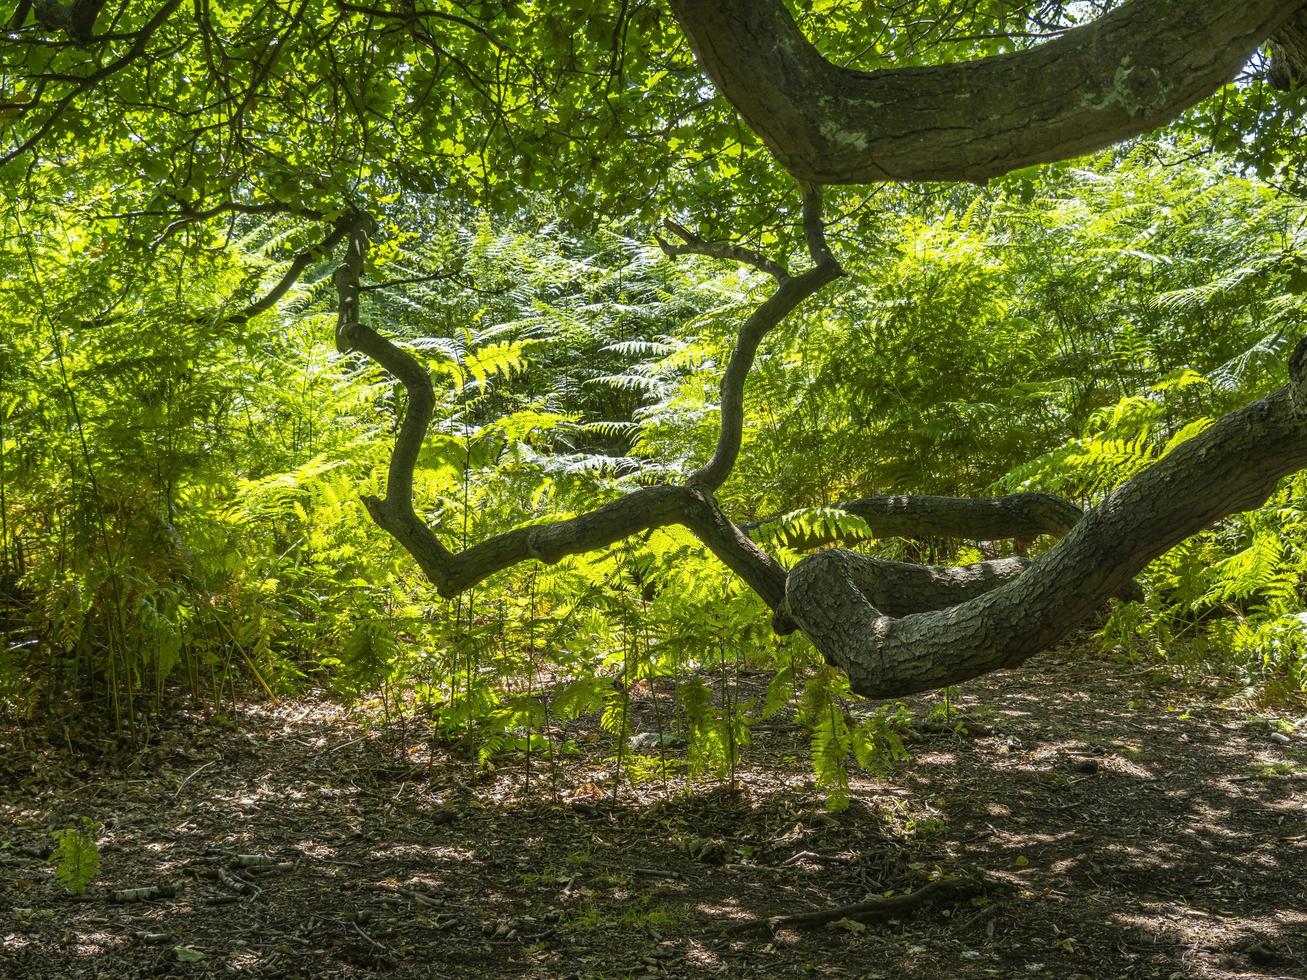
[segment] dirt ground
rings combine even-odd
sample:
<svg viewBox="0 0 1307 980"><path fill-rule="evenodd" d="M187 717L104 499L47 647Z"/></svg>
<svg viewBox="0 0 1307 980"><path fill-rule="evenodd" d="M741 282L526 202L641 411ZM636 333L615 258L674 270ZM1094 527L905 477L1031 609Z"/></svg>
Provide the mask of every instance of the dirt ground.
<svg viewBox="0 0 1307 980"><path fill-rule="evenodd" d="M887 780L855 779L850 809L829 816L812 784L805 734L781 718L758 727L735 786L650 782L612 794L611 741L575 726L582 753L553 767L518 757L486 772L449 749L428 760L426 744L325 701L243 705L220 714L179 716L141 749L100 759L5 733L0 760L0 977L260 976L265 977L454 977L837 976L913 978L1307 978L1307 726L1291 729L1140 668L1112 664L1077 648L1063 648L1016 671L970 683L957 701L966 732L924 730L911 742L912 763ZM916 890L933 878L985 873L985 893L871 924L768 928L768 917ZM80 900L64 893L47 861L52 832L82 814L100 822L101 876ZM112 890L159 885L176 893L151 900L112 902ZM937 695L907 701L918 719L940 702ZM635 731L653 707L648 697L634 701Z"/></svg>

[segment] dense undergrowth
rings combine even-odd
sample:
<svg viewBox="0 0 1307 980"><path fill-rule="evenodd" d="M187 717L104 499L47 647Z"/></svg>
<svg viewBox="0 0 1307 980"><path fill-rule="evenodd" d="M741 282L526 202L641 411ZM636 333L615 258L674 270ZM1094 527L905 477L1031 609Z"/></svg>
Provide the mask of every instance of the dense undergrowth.
<svg viewBox="0 0 1307 980"><path fill-rule="evenodd" d="M9 721L70 733L89 721L138 737L177 698L279 697L317 687L417 718L488 765L509 752L566 753L559 722L596 711L614 740L613 767L626 778L654 778L670 764L696 776L731 777L752 725L791 705L812 732L814 769L838 805L850 763L881 770L904 757L894 705L851 711L844 680L799 637L774 637L765 606L682 530L658 529L597 554L507 570L454 600L439 600L408 557L370 522L358 499L383 487L399 389L362 359L335 354L330 265L314 269L272 308L250 315L240 306L273 283L300 244L277 220L239 218L223 251L201 236L146 263L103 245L112 228L8 200L0 223L0 299L8 326L0 337L0 706ZM749 385L744 455L720 499L736 520L787 514L765 531L767 548L792 562L785 535L827 521L856 532L859 522L828 505L872 492L980 494L1041 487L1089 504L1221 414L1282 383L1284 355L1303 333L1307 206L1216 158L1157 163L1178 150L1148 142L1099 161L1018 175L982 189L879 199L878 238L841 250L851 275L835 296L775 332ZM760 286L756 278L692 259L673 262L634 229L580 237L554 224L518 228L468 214L450 231L430 233L433 203L399 201L367 314L428 361L441 401L417 476L420 508L459 546L516 525L581 511L633 484L658 482L705 459L716 436L715 390L739 311ZM1152 661L1162 657L1277 697L1307 689L1307 518L1302 475L1288 480L1267 505L1186 541L1145 571L1143 602L1117 604L1101 629L1104 650ZM632 687L674 684L678 712L634 743L626 709ZM885 539L861 548L941 564L973 559L983 543ZM734 679L739 669L763 669L773 676L765 699L740 699Z"/></svg>

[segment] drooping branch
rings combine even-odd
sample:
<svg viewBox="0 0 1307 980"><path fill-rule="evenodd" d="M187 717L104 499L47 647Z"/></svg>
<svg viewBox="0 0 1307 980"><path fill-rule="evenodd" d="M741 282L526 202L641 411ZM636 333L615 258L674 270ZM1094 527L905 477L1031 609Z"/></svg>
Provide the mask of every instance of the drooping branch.
<svg viewBox="0 0 1307 980"><path fill-rule="evenodd" d="M339 300L336 340L339 351L364 353L403 385L407 396L390 461L385 496L363 498L373 520L411 554L442 595L451 596L471 587L495 572L530 559L554 563L567 556L599 549L641 531L672 525L685 526L774 609L780 606L785 596L786 571L722 513L711 493L715 483L691 480L684 486L655 486L638 489L578 517L511 529L456 553L445 547L432 527L416 513L413 492L414 472L436 407L435 391L428 370L411 354L362 321L360 314L361 279L374 223L367 215L350 215L338 225L349 238L346 253L334 276ZM820 235L820 197L814 190L805 192L805 228L810 242L819 241L822 247L811 249L817 266L797 277L784 276L774 293L746 320L727 371L733 380L723 386L724 418L734 418L734 446L725 435L709 468L725 477L739 450L743 382L761 338L808 297L841 273Z"/></svg>
<svg viewBox="0 0 1307 980"><path fill-rule="evenodd" d="M1081 509L1065 499L1044 492L1028 492L988 498L967 498L925 495L903 496L873 496L836 504L835 508L861 518L875 537L947 537L973 540L1032 539L1042 534L1061 536L1071 529L1083 516ZM840 540L837 535L813 531L788 542L792 548L809 549ZM753 532L780 518L741 524L744 531Z"/></svg>
<svg viewBox="0 0 1307 980"><path fill-rule="evenodd" d="M829 184L905 180L981 180L1025 166L1073 157L1154 129L1231 80L1263 41L1306 5L1302 0L1130 0L1106 15L1033 48L973 61L868 72L842 68L827 61L800 31L783 0L673 0L671 5L701 64L720 91L797 179Z"/></svg>
<svg viewBox="0 0 1307 980"><path fill-rule="evenodd" d="M820 187L803 185L803 219L805 238L808 243L812 267L798 276L780 278L777 290L748 317L741 329L721 382L720 427L718 442L711 459L690 476L688 485L712 491L718 489L729 475L738 457L742 440L744 415L744 388L761 341L805 300L844 273L826 246L822 217Z"/></svg>
<svg viewBox="0 0 1307 980"><path fill-rule="evenodd" d="M787 579L786 610L829 661L847 671L853 690L869 697L890 697L945 686L1021 662L1059 641L1158 555L1222 517L1261 505L1282 477L1307 466L1307 340L1296 349L1290 363L1291 385L1224 417L1201 434L1184 443L1121 486L1018 577L970 601L941 610L896 617L875 606L858 583L865 577L860 557L843 551L821 551L796 564Z"/></svg>

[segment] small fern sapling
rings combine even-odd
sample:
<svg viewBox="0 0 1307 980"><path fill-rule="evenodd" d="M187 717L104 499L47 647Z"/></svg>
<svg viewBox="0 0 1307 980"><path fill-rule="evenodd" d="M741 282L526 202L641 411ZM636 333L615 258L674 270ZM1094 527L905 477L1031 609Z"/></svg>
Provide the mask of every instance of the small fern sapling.
<svg viewBox="0 0 1307 980"><path fill-rule="evenodd" d="M49 860L55 867L56 877L70 894L81 896L100 871L100 856L95 837L101 829L101 824L82 816L79 827L75 825L52 833L56 846Z"/></svg>

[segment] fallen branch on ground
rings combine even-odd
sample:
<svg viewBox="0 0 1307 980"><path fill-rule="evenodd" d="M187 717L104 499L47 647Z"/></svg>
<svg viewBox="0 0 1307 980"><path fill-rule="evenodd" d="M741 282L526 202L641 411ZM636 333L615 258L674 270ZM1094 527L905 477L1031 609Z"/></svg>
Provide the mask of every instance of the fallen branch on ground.
<svg viewBox="0 0 1307 980"><path fill-rule="evenodd" d="M806 913L798 913L751 920L730 926L729 932L743 932L764 927L772 931L788 926L797 927L821 926L843 919L866 923L894 918L926 906L968 899L984 893L989 888L1013 889L1015 885L1010 881L982 871L977 875L937 879L912 892L893 896L875 896L859 902Z"/></svg>

